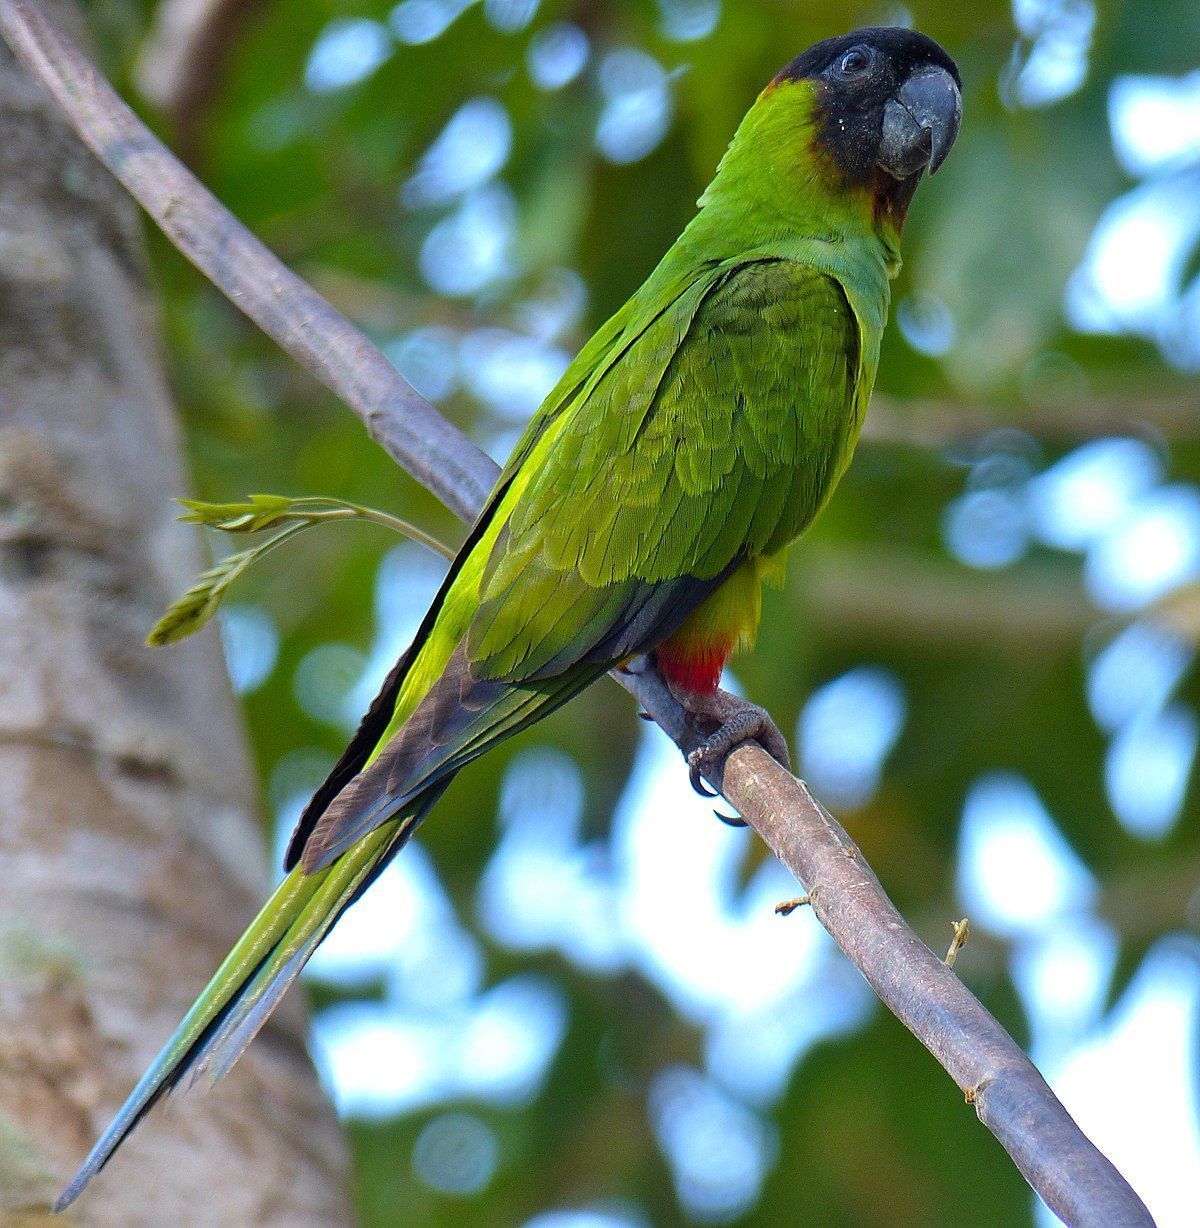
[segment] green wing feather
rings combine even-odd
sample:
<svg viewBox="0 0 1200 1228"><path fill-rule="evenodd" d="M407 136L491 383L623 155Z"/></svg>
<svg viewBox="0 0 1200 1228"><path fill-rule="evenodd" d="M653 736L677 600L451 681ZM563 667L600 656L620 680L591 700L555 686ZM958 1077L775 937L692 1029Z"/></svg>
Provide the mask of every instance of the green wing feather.
<svg viewBox="0 0 1200 1228"><path fill-rule="evenodd" d="M489 559L467 643L477 677L516 680L563 669L604 642L614 660L670 633L654 626L636 645L613 636L650 587L679 586L681 604L695 604L704 582L723 577L742 561L775 554L796 536L819 510L848 459L866 402L857 395L859 341L857 323L839 283L808 266L781 259L717 267L710 273L694 311L659 315L620 362L610 367L578 405L507 519L504 535Z"/></svg>

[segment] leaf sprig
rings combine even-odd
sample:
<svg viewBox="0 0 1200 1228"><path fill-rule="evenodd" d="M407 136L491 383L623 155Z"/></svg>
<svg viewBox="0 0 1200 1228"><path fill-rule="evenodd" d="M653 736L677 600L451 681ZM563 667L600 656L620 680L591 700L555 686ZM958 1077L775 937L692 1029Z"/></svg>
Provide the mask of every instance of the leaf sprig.
<svg viewBox="0 0 1200 1228"><path fill-rule="evenodd" d="M252 565L277 546L319 523L360 519L379 524L415 541L451 560L455 551L414 525L391 514L335 498L314 496L296 497L253 493L245 502L213 503L189 499L177 500L186 510L178 519L236 534L258 533L274 527L280 530L259 544L227 556L199 576L154 625L147 638L148 645L161 646L179 641L195 633L211 619L231 585Z"/></svg>

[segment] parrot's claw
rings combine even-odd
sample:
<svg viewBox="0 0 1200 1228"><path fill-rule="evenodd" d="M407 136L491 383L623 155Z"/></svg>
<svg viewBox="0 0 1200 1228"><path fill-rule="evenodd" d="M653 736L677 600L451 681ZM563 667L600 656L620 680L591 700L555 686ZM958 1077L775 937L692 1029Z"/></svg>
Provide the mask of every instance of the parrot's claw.
<svg viewBox="0 0 1200 1228"><path fill-rule="evenodd" d="M705 780L714 781L720 778L726 758L736 747L749 740L756 740L762 748L790 772L791 768L790 756L786 740L764 709L719 689L709 695L702 696L671 687L676 699L697 719L718 724L716 730L708 735L701 744L687 755L689 778L694 789L703 796L717 796L704 784Z"/></svg>
<svg viewBox="0 0 1200 1228"><path fill-rule="evenodd" d="M689 768L689 780L694 791L701 796L707 798L719 797L718 793L708 788L701 774L703 766L700 756L700 749L690 753L687 757Z"/></svg>
<svg viewBox="0 0 1200 1228"><path fill-rule="evenodd" d="M737 828L746 828L749 824L737 814L727 815L717 808L713 808L713 813L716 818L724 824L730 827Z"/></svg>

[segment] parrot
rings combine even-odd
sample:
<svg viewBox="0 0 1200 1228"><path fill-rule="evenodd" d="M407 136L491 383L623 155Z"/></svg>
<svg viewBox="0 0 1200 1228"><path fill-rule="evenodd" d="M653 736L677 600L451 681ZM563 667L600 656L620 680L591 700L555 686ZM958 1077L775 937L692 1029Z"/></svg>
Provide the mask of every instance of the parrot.
<svg viewBox="0 0 1200 1228"><path fill-rule="evenodd" d="M751 646L759 625L763 584L779 580L790 546L824 507L851 459L874 383L905 217L921 178L938 170L956 139L963 107L957 65L935 40L909 28L869 27L816 43L783 67L746 112L687 226L643 284L581 349L525 429L408 647L389 674L341 758L305 808L287 846L283 879L135 1088L54 1206L61 1211L75 1200L155 1103L186 1076L220 1078L236 1062L333 925L407 842L464 765L553 712L610 670L650 660L699 729L711 730L688 760L693 785L702 790L732 748L751 738L787 766L787 743L762 709L720 689L721 670L737 648Z"/></svg>

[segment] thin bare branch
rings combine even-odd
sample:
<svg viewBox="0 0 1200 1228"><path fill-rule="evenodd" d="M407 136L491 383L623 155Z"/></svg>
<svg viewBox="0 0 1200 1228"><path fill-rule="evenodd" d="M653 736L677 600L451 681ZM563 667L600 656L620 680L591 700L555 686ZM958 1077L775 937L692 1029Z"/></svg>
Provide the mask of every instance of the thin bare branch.
<svg viewBox="0 0 1200 1228"><path fill-rule="evenodd" d="M726 761L721 791L802 884L817 918L871 985L881 1000L940 1062L1040 1196L1069 1228L1139 1228L1154 1225L1148 1211L1114 1166L1088 1140L1021 1049L943 961L913 931L898 912L853 840L801 782L785 771L755 743L737 748ZM699 741L658 674L650 672L632 678L622 677L641 705L686 752Z"/></svg>
<svg viewBox="0 0 1200 1228"><path fill-rule="evenodd" d="M1034 1188L1070 1228L1154 1228L1150 1214L1110 1162L1088 1141L1023 1052L958 979L904 922L850 837L798 781L753 743L734 750L724 767L723 793L806 888L819 920L885 1003L947 1070ZM80 134L176 244L230 299L348 404L397 462L465 520L478 512L496 475L496 466L411 388L364 336L259 243L186 171L125 106L93 65L60 33L31 0L0 0L0 30L26 66L57 99ZM696 745L696 733L656 672L614 675L684 752Z"/></svg>
<svg viewBox="0 0 1200 1228"><path fill-rule="evenodd" d="M242 311L302 365L358 413L372 438L460 518L469 520L482 504L494 480L495 465L402 378L370 340L281 262L255 237L169 152L126 105L95 66L53 24L39 6L24 0L13 0L0 8L0 30L26 68L45 86L84 141L189 260Z"/></svg>

